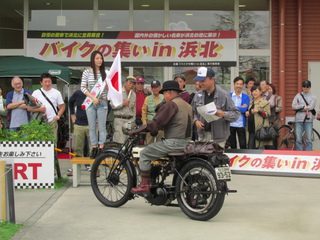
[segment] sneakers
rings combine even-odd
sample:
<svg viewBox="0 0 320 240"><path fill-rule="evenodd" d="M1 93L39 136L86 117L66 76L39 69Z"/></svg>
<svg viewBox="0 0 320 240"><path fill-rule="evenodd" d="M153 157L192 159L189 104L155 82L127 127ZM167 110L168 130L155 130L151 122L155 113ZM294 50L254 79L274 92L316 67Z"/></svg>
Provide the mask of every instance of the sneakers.
<svg viewBox="0 0 320 240"><path fill-rule="evenodd" d="M101 154L103 152L103 148L98 148L97 156Z"/></svg>
<svg viewBox="0 0 320 240"><path fill-rule="evenodd" d="M70 168L68 169L68 173L65 175L69 176L73 176L73 170L74 169ZM85 165L86 171L91 172L91 166L89 165Z"/></svg>
<svg viewBox="0 0 320 240"><path fill-rule="evenodd" d="M90 159L95 159L98 153L98 148L92 148L91 154L90 155Z"/></svg>

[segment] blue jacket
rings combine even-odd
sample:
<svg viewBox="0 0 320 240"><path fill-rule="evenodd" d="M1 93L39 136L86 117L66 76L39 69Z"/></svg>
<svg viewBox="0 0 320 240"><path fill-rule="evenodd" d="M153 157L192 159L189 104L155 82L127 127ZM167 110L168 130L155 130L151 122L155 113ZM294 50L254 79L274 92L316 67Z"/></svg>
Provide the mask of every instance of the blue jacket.
<svg viewBox="0 0 320 240"><path fill-rule="evenodd" d="M13 95L14 91L10 91L6 96L6 106L11 103L12 103ZM23 94L28 93L31 95L31 92L29 90L23 89ZM31 115L29 114L31 113L26 110L27 112L28 119L30 122ZM11 110L9 110L8 114L9 122L11 118Z"/></svg>
<svg viewBox="0 0 320 240"><path fill-rule="evenodd" d="M248 105L246 106L248 107L237 107L240 111L243 116L244 116L243 119L243 126L246 127L246 118L245 113L248 109L250 104L250 98L247 94L243 93L242 92L242 97L241 106L244 104ZM231 91L230 96L232 98L233 91L232 93Z"/></svg>

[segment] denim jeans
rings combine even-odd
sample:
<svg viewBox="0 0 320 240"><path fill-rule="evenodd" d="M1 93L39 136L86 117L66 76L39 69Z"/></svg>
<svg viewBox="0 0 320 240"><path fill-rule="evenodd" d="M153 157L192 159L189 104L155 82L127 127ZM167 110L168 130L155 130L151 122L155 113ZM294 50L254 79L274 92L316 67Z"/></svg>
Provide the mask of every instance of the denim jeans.
<svg viewBox="0 0 320 240"><path fill-rule="evenodd" d="M10 131L16 132L20 130L20 128L18 127L12 127L14 128L9 128Z"/></svg>
<svg viewBox="0 0 320 240"><path fill-rule="evenodd" d="M297 151L301 151L303 150L302 139L303 141L302 136L303 132L305 131L306 141L306 151L312 151L312 136L313 122L296 122L295 124L296 142L296 149Z"/></svg>
<svg viewBox="0 0 320 240"><path fill-rule="evenodd" d="M89 131L91 146L93 146L99 144L103 144L105 143L107 134L106 129L106 122L108 110L108 104L107 100L100 100L98 104L99 105L93 105L89 107L86 111L89 127ZM98 140L96 128L96 127L98 123L99 140Z"/></svg>

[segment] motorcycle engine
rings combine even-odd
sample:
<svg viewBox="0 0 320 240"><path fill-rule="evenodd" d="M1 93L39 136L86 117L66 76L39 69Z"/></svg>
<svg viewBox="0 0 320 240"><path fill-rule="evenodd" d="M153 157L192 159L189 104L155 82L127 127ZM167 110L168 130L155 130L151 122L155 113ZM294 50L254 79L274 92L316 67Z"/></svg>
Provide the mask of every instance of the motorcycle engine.
<svg viewBox="0 0 320 240"><path fill-rule="evenodd" d="M151 188L151 191L152 195L145 198L149 201L148 202L154 205L166 205L170 204L172 200L171 198L171 194L168 194L168 192L166 188L164 187L157 187L155 188Z"/></svg>

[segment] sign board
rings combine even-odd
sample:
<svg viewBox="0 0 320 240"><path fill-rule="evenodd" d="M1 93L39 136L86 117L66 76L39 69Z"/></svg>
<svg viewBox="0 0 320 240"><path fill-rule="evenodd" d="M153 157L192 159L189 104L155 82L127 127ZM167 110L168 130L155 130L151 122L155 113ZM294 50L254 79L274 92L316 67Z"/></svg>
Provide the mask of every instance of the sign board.
<svg viewBox="0 0 320 240"><path fill-rule="evenodd" d="M231 149L227 149L226 153L230 159L230 166L233 173L258 174L270 175L287 176L320 177L320 156L319 152L315 151L289 151L283 150L251 150Z"/></svg>
<svg viewBox="0 0 320 240"><path fill-rule="evenodd" d="M315 177L320 177L320 152L314 151L299 151L265 150L252 150L248 149L244 150L240 149L226 149L225 153L230 159L230 168L232 173L247 174L256 174L284 176L292 176ZM140 158L140 153L143 147L133 147L133 157Z"/></svg>
<svg viewBox="0 0 320 240"><path fill-rule="evenodd" d="M5 160L7 164L11 164L15 167L13 167L14 182L15 188L54 188L54 142L0 142L0 160Z"/></svg>
<svg viewBox="0 0 320 240"><path fill-rule="evenodd" d="M91 53L98 49L103 55L106 62L111 62L115 58L118 51L121 50L121 62L125 65L126 62L131 65L138 64L148 65L157 63L157 65L170 66L236 66L237 59L236 52L236 31L143 31L97 32L79 32L71 31L67 32L55 31L28 31L27 38L27 56L34 57L42 60L54 62L89 62Z"/></svg>

